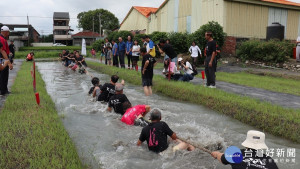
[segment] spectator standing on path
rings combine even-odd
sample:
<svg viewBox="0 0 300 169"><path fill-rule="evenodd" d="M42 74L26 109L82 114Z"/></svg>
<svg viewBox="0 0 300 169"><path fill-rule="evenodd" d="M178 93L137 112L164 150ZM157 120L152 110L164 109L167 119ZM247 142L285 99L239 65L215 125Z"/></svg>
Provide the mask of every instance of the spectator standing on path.
<svg viewBox="0 0 300 169"><path fill-rule="evenodd" d="M132 62L133 66L136 70L137 72L138 70L138 64L140 53L140 45L138 45L138 41L136 40L135 39L134 44L132 50Z"/></svg>
<svg viewBox="0 0 300 169"><path fill-rule="evenodd" d="M10 52L9 51L9 47L6 39L9 37L9 28L7 26L3 26L2 28L1 26L0 44L1 42L3 46L3 49L1 51L1 59L7 60L9 59L8 56ZM6 67L1 71L0 76L0 89L1 95L9 94L10 92L8 91L7 84L8 86L9 69L12 70L13 68L13 66L9 60L8 65L8 67ZM2 61L1 62L2 64Z"/></svg>
<svg viewBox="0 0 300 169"><path fill-rule="evenodd" d="M14 41L11 41L11 44L9 46L10 54L9 55L9 59L12 64L13 64L13 59L15 55L15 48Z"/></svg>
<svg viewBox="0 0 300 169"><path fill-rule="evenodd" d="M116 40L112 40L113 48L112 47L113 61L113 66L119 67L118 54L119 56L118 45L115 41Z"/></svg>
<svg viewBox="0 0 300 169"><path fill-rule="evenodd" d="M261 132L253 130L251 130L247 132L247 137L245 141L241 144L247 149L242 149L241 151L243 159L240 163L234 163L227 161L225 154L217 151L211 153L211 156L216 159L220 162L225 165L231 165L232 169L264 169L262 168L269 169L278 169L277 165L271 157L264 154L263 155L263 150L268 149L267 145L265 143L265 134Z"/></svg>
<svg viewBox="0 0 300 169"><path fill-rule="evenodd" d="M196 44L195 42L192 42L192 45L189 49L190 54L191 52L191 56L193 59L193 64L196 65L197 63L197 58L199 57L199 53L201 58L202 56L202 54L200 49Z"/></svg>
<svg viewBox="0 0 300 169"><path fill-rule="evenodd" d="M146 48L148 43L146 41L144 35L141 39L142 43L143 46L141 46Z"/></svg>
<svg viewBox="0 0 300 169"><path fill-rule="evenodd" d="M214 41L212 36L212 32L209 31L205 33L205 39L208 41L206 45L206 51L205 68L205 72L207 79L207 81L206 86L212 88L216 88L215 80L216 76L215 77L216 67L216 54L217 56L216 49L216 41Z"/></svg>
<svg viewBox="0 0 300 169"><path fill-rule="evenodd" d="M95 59L96 56L96 52L94 48L92 48L91 53L92 57Z"/></svg>
<svg viewBox="0 0 300 169"><path fill-rule="evenodd" d="M9 60L5 60L3 66L1 63L0 66L0 71L2 71L6 66L7 68L7 66L9 62ZM3 50L3 46L1 42L0 45L0 55Z"/></svg>
<svg viewBox="0 0 300 169"><path fill-rule="evenodd" d="M105 42L103 50L105 55L105 63L107 66L107 58L106 60L107 56L108 48L111 47L112 49L112 45L109 41L108 38L105 38ZM102 58L101 56L100 61L102 64Z"/></svg>
<svg viewBox="0 0 300 169"><path fill-rule="evenodd" d="M143 57L141 70L142 72L142 83L144 90L145 95L148 96L152 95L152 85L153 73L153 69L157 62L156 61L149 53L148 55L146 48L141 48L141 54Z"/></svg>
<svg viewBox="0 0 300 169"><path fill-rule="evenodd" d="M147 50L147 54L149 54L153 57L157 56L156 55L155 47L154 43L150 38L150 37L146 35L144 38L145 39L147 43L147 48L146 46Z"/></svg>
<svg viewBox="0 0 300 169"><path fill-rule="evenodd" d="M126 43L126 54L128 62L128 69L130 69L130 63L134 62L132 60L132 52L133 44L131 36L128 36L128 41ZM132 70L133 68L133 63L132 65Z"/></svg>
<svg viewBox="0 0 300 169"><path fill-rule="evenodd" d="M124 61L125 57L126 50L125 52L126 46L126 45L122 38L123 37L120 37L118 38L119 42L118 48L119 50L119 59L121 67L121 68L125 68L125 59Z"/></svg>
<svg viewBox="0 0 300 169"><path fill-rule="evenodd" d="M296 61L299 62L300 62L300 35L297 39L297 40L296 44L297 42L296 49Z"/></svg>

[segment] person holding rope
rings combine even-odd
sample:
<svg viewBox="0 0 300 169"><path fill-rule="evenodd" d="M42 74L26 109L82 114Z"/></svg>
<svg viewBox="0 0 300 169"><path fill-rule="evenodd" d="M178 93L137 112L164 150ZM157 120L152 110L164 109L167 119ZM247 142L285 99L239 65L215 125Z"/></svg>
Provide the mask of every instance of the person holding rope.
<svg viewBox="0 0 300 169"><path fill-rule="evenodd" d="M226 157L224 153L221 153L217 151L211 152L211 156L216 159L220 162L225 165L231 165L232 169L263 169L261 168L268 169L278 169L277 165L271 157L264 154L263 155L263 150L269 149L265 143L265 134L262 132L257 131L253 130L248 130L246 140L241 144L246 148L241 150L242 155L243 159L240 163L231 163L226 160Z"/></svg>
<svg viewBox="0 0 300 169"><path fill-rule="evenodd" d="M111 76L111 78L110 83L105 83L100 89L100 94L97 100L100 101L104 102L108 102L111 96L113 96L115 93L115 86L119 79L120 78L116 75L115 75ZM124 85L124 80L122 80L121 84Z"/></svg>
<svg viewBox="0 0 300 169"><path fill-rule="evenodd" d="M95 98L98 98L101 93L100 87L101 89L102 85L101 87L100 82L99 78L95 77L93 77L91 81L93 85L94 86L90 88L89 94L93 94L91 95Z"/></svg>
<svg viewBox="0 0 300 169"><path fill-rule="evenodd" d="M149 150L158 153L162 152L168 148L168 143L167 136L171 137L173 139L171 140L176 140L179 144L173 148L173 151L179 150L183 150L185 149L189 151L192 151L196 148L178 139L175 132L173 132L165 122L161 121L161 114L160 110L156 109L153 109L150 116L151 123L147 126L143 128L136 146L140 146L144 141L147 141L148 147Z"/></svg>
<svg viewBox="0 0 300 169"><path fill-rule="evenodd" d="M109 99L108 106L107 110L110 112L112 111L112 107L114 109L115 113L119 114L124 115L125 111L124 110L123 104L126 102L128 102L130 103L128 99L124 93L123 95L123 91L124 85L120 83L116 83L115 88L115 95L114 95Z"/></svg>
<svg viewBox="0 0 300 169"><path fill-rule="evenodd" d="M145 127L146 126L150 123L144 119L145 116L151 109L149 105L137 105L133 107L132 106L130 102L126 102L122 104L125 111L126 110L124 115L122 116L121 121L124 123L128 125L132 125Z"/></svg>

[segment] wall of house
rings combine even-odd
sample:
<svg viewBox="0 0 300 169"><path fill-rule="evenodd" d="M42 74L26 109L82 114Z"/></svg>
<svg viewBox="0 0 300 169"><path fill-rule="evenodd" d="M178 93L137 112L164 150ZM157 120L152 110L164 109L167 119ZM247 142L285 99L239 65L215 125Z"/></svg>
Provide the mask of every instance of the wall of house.
<svg viewBox="0 0 300 169"><path fill-rule="evenodd" d="M148 19L140 13L135 9L133 9L125 21L124 21L119 30L129 30L127 31L136 30L143 30L148 28Z"/></svg>

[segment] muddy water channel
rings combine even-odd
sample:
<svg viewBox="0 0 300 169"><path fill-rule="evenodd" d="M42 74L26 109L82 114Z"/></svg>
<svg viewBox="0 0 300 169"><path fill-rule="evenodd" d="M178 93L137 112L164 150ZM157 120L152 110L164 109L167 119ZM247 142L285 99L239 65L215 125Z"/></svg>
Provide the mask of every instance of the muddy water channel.
<svg viewBox="0 0 300 169"><path fill-rule="evenodd" d="M224 169L232 167L220 165L218 161L213 159L210 155L199 150L192 152L181 151L174 153L169 149L161 155L154 154L148 151L145 142L142 147L137 147L136 144L142 127L128 126L120 122L120 116L113 113L106 112L107 105L96 102L87 94L91 84L91 77L74 72L65 68L58 62L53 63L51 62L43 63L41 62L36 64L46 84L47 91L51 96L61 117L66 129L76 146L79 154L83 162L92 168L123 169L171 169L216 168ZM244 141L247 131L254 128L206 108L202 106L192 104L178 101L158 95L147 98L143 95L142 87L126 84L124 92L133 105L142 104L147 104L154 108L158 108L162 110L163 114L162 120L168 123L171 129L177 133L181 137L189 138L194 142L206 145L220 142L225 146L235 145L241 148L240 144ZM274 148L274 158L276 158L276 149L280 148L286 151L288 147L296 148L296 155L295 162L277 162L280 169L300 169L300 145L291 142L278 137L266 133L266 142L269 148ZM109 76L88 69L91 74L99 78L102 84L110 80ZM280 158L285 160L293 158ZM175 144L171 143L170 147Z"/></svg>

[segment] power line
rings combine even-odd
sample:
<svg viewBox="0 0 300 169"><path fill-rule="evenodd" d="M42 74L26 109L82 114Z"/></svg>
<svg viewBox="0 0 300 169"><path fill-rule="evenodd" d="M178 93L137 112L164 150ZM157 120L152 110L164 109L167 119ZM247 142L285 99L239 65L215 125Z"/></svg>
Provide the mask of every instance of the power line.
<svg viewBox="0 0 300 169"><path fill-rule="evenodd" d="M40 16L28 16L29 17L36 18L49 19L53 19L53 17L44 16L46 17ZM0 16L1 17L9 17L7 18L14 17L22 17L26 18L27 16ZM79 19L77 18L68 18L71 19Z"/></svg>

